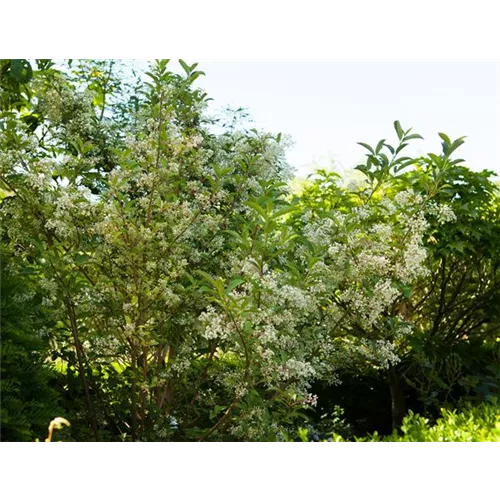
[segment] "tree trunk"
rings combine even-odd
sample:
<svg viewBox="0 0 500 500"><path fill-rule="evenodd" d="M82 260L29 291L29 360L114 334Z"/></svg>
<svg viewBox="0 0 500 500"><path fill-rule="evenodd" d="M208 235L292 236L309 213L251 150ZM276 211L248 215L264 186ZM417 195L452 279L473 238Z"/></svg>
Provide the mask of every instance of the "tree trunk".
<svg viewBox="0 0 500 500"><path fill-rule="evenodd" d="M388 373L388 377L391 395L392 428L395 430L401 426L403 418L406 412L406 408L404 396L400 386L399 379L396 368L394 366L390 366Z"/></svg>
<svg viewBox="0 0 500 500"><path fill-rule="evenodd" d="M99 436L97 422L93 408L88 382L85 375L85 371L83 347L80 341L79 336L75 310L71 299L67 299L67 309L70 320L71 327L77 358L79 374L83 385L86 397L87 407L95 440L99 442Z"/></svg>
<svg viewBox="0 0 500 500"><path fill-rule="evenodd" d="M137 400L137 355L135 346L131 344L131 372L132 376L131 387L131 432L132 442L137 440Z"/></svg>

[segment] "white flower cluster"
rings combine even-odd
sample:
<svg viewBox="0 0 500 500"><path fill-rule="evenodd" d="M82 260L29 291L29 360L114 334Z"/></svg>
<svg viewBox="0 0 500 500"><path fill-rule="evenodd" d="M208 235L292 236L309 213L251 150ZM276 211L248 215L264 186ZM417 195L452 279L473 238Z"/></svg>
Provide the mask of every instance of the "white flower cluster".
<svg viewBox="0 0 500 500"><path fill-rule="evenodd" d="M304 311L313 310L315 304L313 298L302 289L289 285L284 285L280 287L271 286L270 292L275 294L276 302L281 306L289 305L289 307L298 311Z"/></svg>
<svg viewBox="0 0 500 500"><path fill-rule="evenodd" d="M191 366L191 359L187 356L176 356L175 360L172 362L171 366L171 370L177 374L187 373Z"/></svg>
<svg viewBox="0 0 500 500"><path fill-rule="evenodd" d="M232 425L230 431L232 435L238 439L244 439L250 441L265 441L269 431L268 414L264 407L258 406L254 406L239 413L237 423Z"/></svg>
<svg viewBox="0 0 500 500"><path fill-rule="evenodd" d="M327 269L320 278L324 283L327 279L341 289L340 298L361 321L366 328L374 326L380 317L399 297L400 293L393 283L398 281L409 284L427 271L424 265L426 251L423 245L423 235L428 226L422 211L415 213L408 212L408 206L396 214L391 215L386 213L386 217L397 217L398 222L381 221L377 206L373 207L364 206L354 210L350 220L357 223L349 229L346 224L345 216L334 216L309 223L306 227L306 233L315 243L324 247L329 258ZM397 203L421 203L421 197L411 191L404 191L398 196ZM389 207L389 212L393 212L391 203L384 202L385 208ZM370 289L366 283L371 281L375 283Z"/></svg>
<svg viewBox="0 0 500 500"><path fill-rule="evenodd" d="M88 136L96 126L93 120L93 109L92 105L93 97L92 93L88 91L79 92L75 92L65 85L61 85L57 90L53 88L46 91L41 95L38 105L40 109L55 126L64 126L66 130L58 132L59 134L74 137Z"/></svg>
<svg viewBox="0 0 500 500"><path fill-rule="evenodd" d="M388 215L392 215L396 212L397 208L395 204L392 202L390 198L386 197L384 197L380 202L380 206L386 211Z"/></svg>
<svg viewBox="0 0 500 500"><path fill-rule="evenodd" d="M394 351L394 343L390 341L381 339L375 340L371 340L364 338L358 339L349 339L339 344L333 358L337 364L342 365L349 366L357 363L361 360L370 362L376 369L388 369L391 365L395 365L401 361Z"/></svg>
<svg viewBox="0 0 500 500"><path fill-rule="evenodd" d="M279 366L279 379L285 381L291 379L299 379L312 380L316 374L316 372L310 362L308 362L292 358L286 361L285 364Z"/></svg>
<svg viewBox="0 0 500 500"><path fill-rule="evenodd" d="M401 319L399 324L396 326L394 334L394 338L397 340L408 338L413 332L413 329L411 325L405 322Z"/></svg>
<svg viewBox="0 0 500 500"><path fill-rule="evenodd" d="M260 341L264 344L274 344L277 342L278 338L277 331L273 325L271 324L266 324L260 333L259 336Z"/></svg>
<svg viewBox="0 0 500 500"><path fill-rule="evenodd" d="M456 215L451 206L446 204L438 204L433 201L428 204L427 213L437 218L439 224L444 224L448 222L454 222L456 219Z"/></svg>
<svg viewBox="0 0 500 500"><path fill-rule="evenodd" d="M318 397L317 395L308 393L304 399L304 401L303 399L304 404L309 405L314 407L317 406L318 401Z"/></svg>
<svg viewBox="0 0 500 500"><path fill-rule="evenodd" d="M361 288L349 288L341 293L341 300L347 304L353 317L357 319L364 329L370 330L377 322L382 315L395 301L400 295L399 290L395 288L390 280L379 280L371 291Z"/></svg>
<svg viewBox="0 0 500 500"><path fill-rule="evenodd" d="M400 359L394 352L394 346L391 342L383 340L369 341L363 339L357 348L358 352L368 359L375 362L380 367L386 369L391 365L399 363Z"/></svg>
<svg viewBox="0 0 500 500"><path fill-rule="evenodd" d="M248 384L244 382L242 382L235 385L235 397L239 400L243 399L244 396L248 393L249 389Z"/></svg>
<svg viewBox="0 0 500 500"><path fill-rule="evenodd" d="M27 183L31 188L40 190L44 188L46 184L46 177L45 173L37 173L31 172L26 175L26 181Z"/></svg>
<svg viewBox="0 0 500 500"><path fill-rule="evenodd" d="M305 234L309 240L313 243L318 245L322 245L331 240L334 235L336 234L338 225L338 220L333 217L326 217L317 221L311 222L305 226Z"/></svg>
<svg viewBox="0 0 500 500"><path fill-rule="evenodd" d="M420 237L413 237L403 252L402 259L398 262L396 264L395 272L400 280L405 283L411 283L417 278L428 274L428 269L423 265L427 257L427 253L424 247L422 246Z"/></svg>
<svg viewBox="0 0 500 500"><path fill-rule="evenodd" d="M416 205L422 205L423 199L421 195L412 190L404 190L406 191L401 191L396 194L394 198L395 203L401 207L405 208L406 207Z"/></svg>
<svg viewBox="0 0 500 500"><path fill-rule="evenodd" d="M225 317L217 312L213 306L208 306L206 311L202 312L199 317L199 320L202 324L204 328L202 332L203 337L208 340L219 339L226 339L229 333L228 323Z"/></svg>
<svg viewBox="0 0 500 500"><path fill-rule="evenodd" d="M21 304L32 300L36 292L32 291L25 291L22 293L15 293L11 298L13 302Z"/></svg>

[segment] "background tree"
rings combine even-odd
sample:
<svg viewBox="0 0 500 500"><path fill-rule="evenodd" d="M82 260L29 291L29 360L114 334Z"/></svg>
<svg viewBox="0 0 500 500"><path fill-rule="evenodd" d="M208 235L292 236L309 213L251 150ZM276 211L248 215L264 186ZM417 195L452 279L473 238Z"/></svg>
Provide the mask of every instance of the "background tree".
<svg viewBox="0 0 500 500"><path fill-rule="evenodd" d="M0 438L5 441L33 441L45 434L48 422L61 411L60 398L57 388L57 374L45 360L46 353L48 349L48 330L52 320L43 305L43 298L37 291L30 269L23 269L24 273L15 265L14 260L2 246L0 259L1 271L0 301L1 347L1 364L0 391L1 397L0 416Z"/></svg>

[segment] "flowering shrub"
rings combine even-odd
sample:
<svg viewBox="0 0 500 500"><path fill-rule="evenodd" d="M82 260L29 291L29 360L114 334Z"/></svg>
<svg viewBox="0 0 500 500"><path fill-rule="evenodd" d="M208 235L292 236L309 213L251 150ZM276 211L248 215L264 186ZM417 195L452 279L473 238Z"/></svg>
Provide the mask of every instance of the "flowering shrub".
<svg viewBox="0 0 500 500"><path fill-rule="evenodd" d="M183 440L277 440L319 401L310 388L315 381L339 382L340 369L368 366L382 372L394 369L415 336L415 324L408 312L415 287L429 277L428 238L441 227L456 220L453 204L442 195L447 179L425 175L444 159L431 155L423 159L402 158L400 153L417 135L395 123L398 146L381 141L374 147L362 144L368 151L366 163L357 167L367 181L345 188L334 175L322 171L298 197L289 188L291 173L284 156L287 139L221 122L223 133L215 133L206 110L207 96L193 84L203 73L182 61L183 76L169 71L168 60L157 61L133 89L116 77L113 62L81 61L64 72L46 60L36 60L37 70L20 73L16 62L3 62L0 167L3 194L1 238L16 257L6 272L34 274L43 297L43 306L50 317L51 358L73 385L77 374L85 406L78 414L98 440L103 430L124 439ZM444 154L447 160L458 142L450 144Z"/></svg>

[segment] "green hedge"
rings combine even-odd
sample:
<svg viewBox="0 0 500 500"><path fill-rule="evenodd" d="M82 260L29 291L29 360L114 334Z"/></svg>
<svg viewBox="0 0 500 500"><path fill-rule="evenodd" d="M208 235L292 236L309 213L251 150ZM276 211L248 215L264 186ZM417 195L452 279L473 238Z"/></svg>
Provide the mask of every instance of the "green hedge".
<svg viewBox="0 0 500 500"><path fill-rule="evenodd" d="M440 418L432 425L423 417L410 411L403 421L400 431L389 436L383 437L375 433L366 437L358 437L353 440L360 442L500 442L500 404L497 400L491 403L485 403L475 406L468 405L460 412L442 409ZM341 436L335 433L327 441L342 442L348 441ZM301 440L308 441L307 433L302 430L299 434Z"/></svg>

